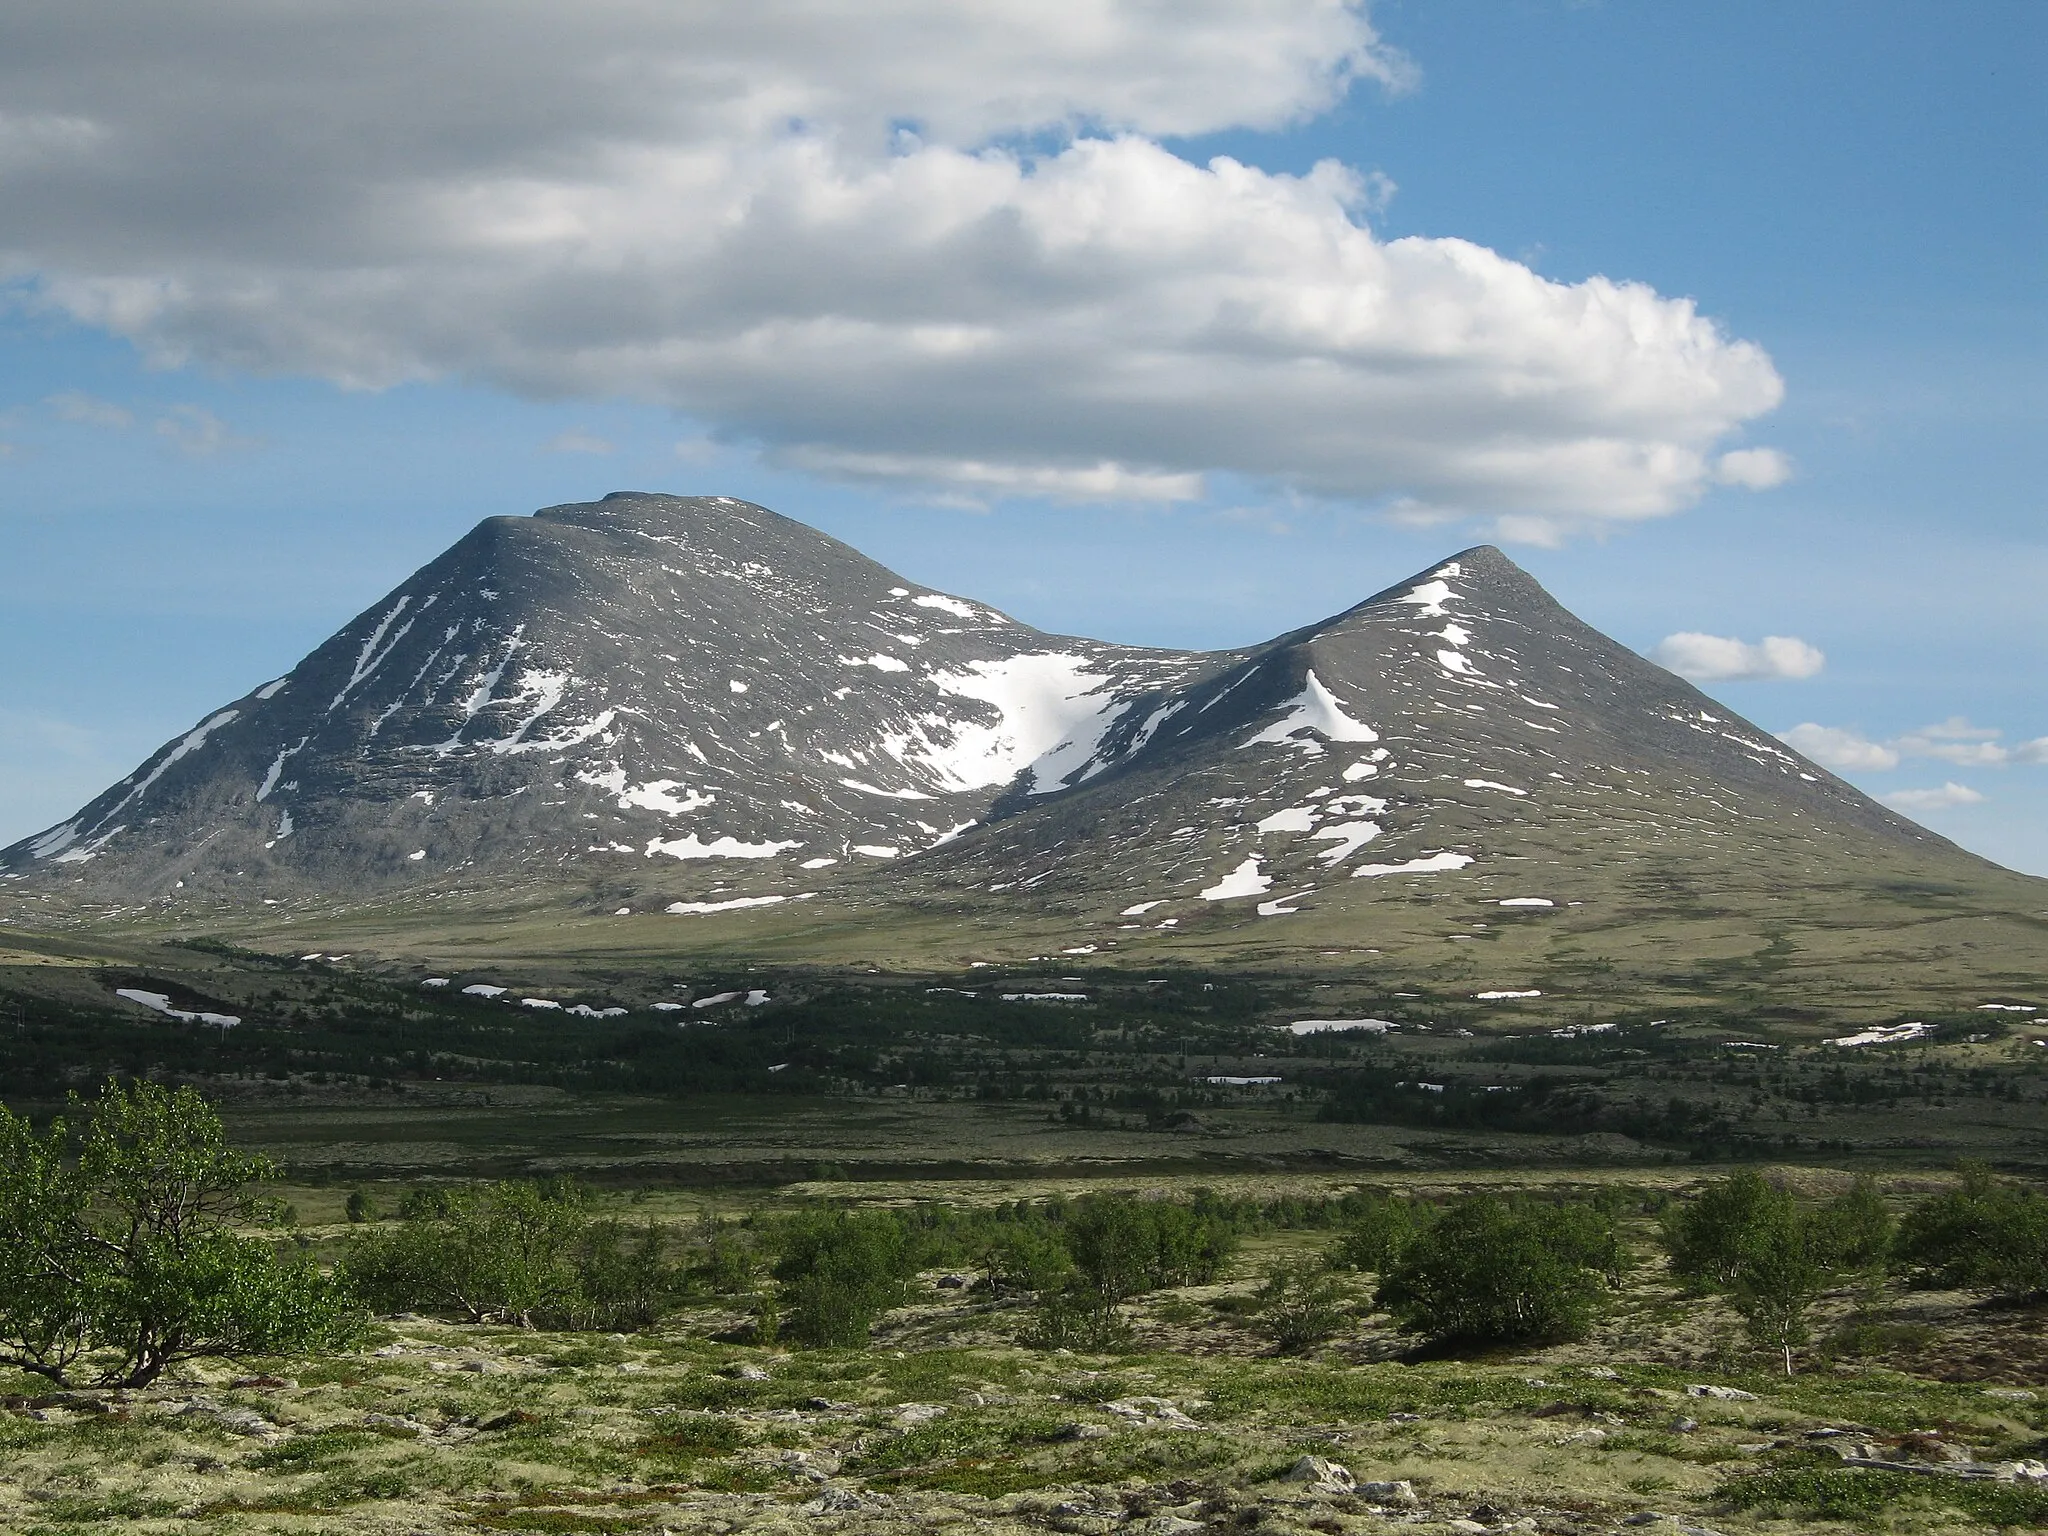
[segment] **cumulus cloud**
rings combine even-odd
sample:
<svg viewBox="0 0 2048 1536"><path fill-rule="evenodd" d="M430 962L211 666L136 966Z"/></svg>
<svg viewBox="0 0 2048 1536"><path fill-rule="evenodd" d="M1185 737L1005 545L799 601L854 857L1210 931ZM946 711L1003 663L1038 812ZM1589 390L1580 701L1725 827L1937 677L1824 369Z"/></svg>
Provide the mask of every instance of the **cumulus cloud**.
<svg viewBox="0 0 2048 1536"><path fill-rule="evenodd" d="M1791 477L1792 467L1789 457L1777 450L1766 448L1734 450L1723 454L1715 461L1714 478L1722 484L1753 490L1769 489L1784 483Z"/></svg>
<svg viewBox="0 0 2048 1536"><path fill-rule="evenodd" d="M1879 743L1852 730L1804 722L1778 734L1779 738L1816 763L1841 772L1892 770L1907 758L1933 759L1964 767L1999 768L2015 765L2048 763L2048 736L2007 744L2000 729L1978 726L1962 716L1955 716ZM1901 791L1912 794L1932 794L1936 791Z"/></svg>
<svg viewBox="0 0 2048 1536"><path fill-rule="evenodd" d="M1853 730L1807 722L1778 733L1778 737L1811 761L1838 772L1884 771L1898 767L1900 755L1896 749L1868 739Z"/></svg>
<svg viewBox="0 0 2048 1536"><path fill-rule="evenodd" d="M1938 788L1908 789L1891 792L1880 797L1886 805L1908 813L1932 812L1983 802L1986 797L1967 786L1948 780Z"/></svg>
<svg viewBox="0 0 2048 1536"><path fill-rule="evenodd" d="M1358 0L1020 0L652 6L633 0L509 8L488 0L310 0L284 7L253 0L20 0L0 68L0 262L52 306L136 341L156 360L315 375L357 387L453 376L552 398L620 394L664 403L790 467L959 495L1184 500L1221 472L1300 495L1506 519L1504 532L1536 540L1681 509L1717 483L1762 488L1784 475L1771 449L1721 447L1783 392L1769 358L1676 299L1604 276L1566 285L1460 239L1379 239L1367 221L1391 184L1334 162L1291 176L1221 158L1196 166L1163 148L1163 137L1297 124L1331 108L1360 80L1398 91L1414 70L1378 37Z"/></svg>
<svg viewBox="0 0 2048 1536"><path fill-rule="evenodd" d="M1767 636L1755 644L1736 639L1695 632L1679 632L1666 637L1654 650L1653 659L1669 670L1695 681L1766 680L1798 680L1818 675L1825 663L1824 652L1802 639L1784 636Z"/></svg>
<svg viewBox="0 0 2048 1536"><path fill-rule="evenodd" d="M1974 726L1966 717L1954 716L1937 724L1926 726L1899 738L1897 744L1902 754L1946 761L1960 766L1991 767L2048 762L2048 737L2008 744L2001 740L2004 733L1996 728Z"/></svg>

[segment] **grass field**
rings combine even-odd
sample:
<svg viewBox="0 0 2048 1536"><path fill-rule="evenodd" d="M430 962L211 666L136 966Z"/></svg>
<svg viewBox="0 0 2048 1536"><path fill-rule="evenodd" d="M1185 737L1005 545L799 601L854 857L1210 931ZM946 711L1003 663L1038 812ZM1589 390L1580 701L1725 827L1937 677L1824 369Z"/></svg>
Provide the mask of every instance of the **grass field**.
<svg viewBox="0 0 2048 1536"><path fill-rule="evenodd" d="M1371 1308L1365 1277L1350 1279L1351 1321L1308 1357L1280 1357L1250 1324L1245 1302L1264 1273L1314 1263L1328 1233L1278 1229L1252 1235L1220 1284L1158 1292L1131 1307L1129 1348L1100 1356L1027 1347L1028 1311L930 1272L860 1351L784 1351L723 1341L744 1314L709 1301L642 1335L586 1335L393 1318L347 1357L193 1369L140 1393L49 1396L23 1377L0 1418L0 1529L24 1532L652 1532L992 1530L1090 1533L1667 1530L1961 1532L2032 1529L2048 1521L2048 1488L1848 1466L1843 1449L1877 1460L2038 1458L2048 1440L2048 1309L1989 1309L1960 1294L1891 1290L1829 1297L1817 1349L1788 1380L1745 1349L1731 1314L1676 1292L1653 1263L1639 1272L1592 1337L1575 1345L1471 1357L1423 1358ZM1030 1199L1103 1182L1070 1178L644 1192L623 1209L686 1228L702 1214L770 1213L825 1194L866 1201ZM1237 1197L1326 1197L1356 1183L1318 1174L1239 1174L1214 1186ZM309 1242L329 1250L346 1235L338 1186L287 1188ZM1519 1182L1506 1172L1405 1177L1385 1187L1437 1194ZM1365 1492L1281 1480L1303 1454L1339 1462ZM1576 1173L1549 1182L1614 1183L1651 1203L1685 1179ZM1153 1193L1186 1183L1157 1176L1115 1187ZM1841 1177L1809 1167L1793 1175L1818 1191ZM1926 1186L1909 1177L1888 1185L1895 1197ZM1649 1251L1647 1219L1632 1234Z"/></svg>

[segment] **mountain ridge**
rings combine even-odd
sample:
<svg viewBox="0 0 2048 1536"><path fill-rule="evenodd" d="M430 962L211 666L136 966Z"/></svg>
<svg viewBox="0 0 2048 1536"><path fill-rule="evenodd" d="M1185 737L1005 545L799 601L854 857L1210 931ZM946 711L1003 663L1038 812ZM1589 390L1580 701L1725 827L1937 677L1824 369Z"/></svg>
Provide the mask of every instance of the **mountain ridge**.
<svg viewBox="0 0 2048 1536"><path fill-rule="evenodd" d="M1056 915L1078 925L1073 953L1228 928L1250 944L1285 943L1281 929L1370 933L1404 902L1518 903L1516 917L1611 900L1615 884L1829 885L1858 866L1953 882L2013 877L1885 809L1697 691L1576 619L1497 548L1468 548L1325 619L1241 650L1186 653L1044 634L984 604L913 583L798 521L732 498L625 493L482 522L278 678L213 712L60 825L0 851L6 885L93 903L125 920L184 921L449 897L476 911L537 900L727 923L800 901L827 907Z"/></svg>

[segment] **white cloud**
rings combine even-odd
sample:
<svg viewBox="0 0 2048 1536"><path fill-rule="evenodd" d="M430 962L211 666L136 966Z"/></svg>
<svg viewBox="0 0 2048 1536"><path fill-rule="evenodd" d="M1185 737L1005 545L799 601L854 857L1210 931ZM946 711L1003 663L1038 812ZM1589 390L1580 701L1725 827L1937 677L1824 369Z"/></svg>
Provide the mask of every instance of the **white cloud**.
<svg viewBox="0 0 2048 1536"><path fill-rule="evenodd" d="M1898 810L1910 813L1935 812L1960 806L1982 803L1986 797L1969 787L1949 780L1938 788L1898 790L1880 796L1884 803Z"/></svg>
<svg viewBox="0 0 2048 1536"><path fill-rule="evenodd" d="M1851 730L1805 722L1779 734L1779 738L1815 762L1841 772L1891 770L1908 758L1934 759L1965 767L2000 768L2013 765L2048 763L2048 736L2008 745L2001 741L2000 729L1976 726L1965 717L1956 716L1880 743ZM1931 795L1937 791L1900 791L1912 795Z"/></svg>
<svg viewBox="0 0 2048 1536"><path fill-rule="evenodd" d="M548 451L554 452L605 455L615 451L615 443L580 429L570 429L558 434L545 445Z"/></svg>
<svg viewBox="0 0 2048 1536"><path fill-rule="evenodd" d="M1175 158L1157 140L1233 127L1278 128L1325 112L1359 79L1399 89L1414 73L1346 0L1017 0L654 6L631 0L510 9L487 0L170 1L140 10L108 0L31 0L10 13L0 92L35 129L0 138L0 269L30 275L44 301L140 343L155 360L310 374L361 387L452 376L548 397L629 396L665 403L782 463L977 499L1017 495L1171 502L1221 472L1307 496L1506 518L1502 532L1537 541L1683 508L1716 482L1762 487L1785 467L1770 450L1719 445L1781 398L1767 355L1649 287L1601 278L1565 285L1460 239L1378 239L1364 221L1390 190L1383 177L1326 163L1300 176Z"/></svg>
<svg viewBox="0 0 2048 1536"><path fill-rule="evenodd" d="M154 423L153 430L180 453L193 458L209 457L225 451L253 446L253 440L236 434L227 423L203 407L191 403L172 407Z"/></svg>
<svg viewBox="0 0 2048 1536"><path fill-rule="evenodd" d="M1926 726L1899 738L1896 744L1904 755L1931 758L1969 767L2002 767L2017 763L2037 763L2048 761L2048 737L2009 745L2000 740L2003 734L2000 729L1974 726L1966 717L1954 716L1940 723Z"/></svg>
<svg viewBox="0 0 2048 1536"><path fill-rule="evenodd" d="M133 426L133 413L121 406L78 391L64 391L50 396L45 402L60 420L118 430Z"/></svg>
<svg viewBox="0 0 2048 1536"><path fill-rule="evenodd" d="M1815 763L1838 772L1883 771L1897 767L1901 757L1895 749L1868 739L1852 730L1807 722L1778 733L1778 738Z"/></svg>
<svg viewBox="0 0 2048 1536"><path fill-rule="evenodd" d="M1789 457L1778 450L1759 448L1734 450L1723 454L1715 461L1714 478L1722 484L1753 490L1764 490L1783 484L1791 477L1792 467Z"/></svg>
<svg viewBox="0 0 2048 1536"><path fill-rule="evenodd" d="M1825 653L1801 638L1767 635L1759 644L1696 632L1679 632L1666 637L1654 650L1653 659L1669 670L1696 681L1763 680L1796 680L1816 676L1825 664Z"/></svg>

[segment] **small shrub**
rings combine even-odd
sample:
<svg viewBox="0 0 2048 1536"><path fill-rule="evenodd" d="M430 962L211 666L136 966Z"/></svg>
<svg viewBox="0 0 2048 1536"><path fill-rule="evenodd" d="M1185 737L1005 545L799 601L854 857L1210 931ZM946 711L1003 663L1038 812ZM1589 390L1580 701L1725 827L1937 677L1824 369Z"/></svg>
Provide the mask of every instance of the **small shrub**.
<svg viewBox="0 0 2048 1536"><path fill-rule="evenodd" d="M360 1224L374 1222L380 1219L381 1213L374 1198L367 1190L359 1188L351 1191L347 1198L345 1212L347 1221L352 1224Z"/></svg>
<svg viewBox="0 0 2048 1536"><path fill-rule="evenodd" d="M1606 1258L1609 1245L1598 1238L1582 1208L1514 1206L1484 1195L1455 1203L1428 1229L1407 1243L1379 1283L1376 1300L1404 1329L1436 1342L1492 1343L1557 1341L1584 1337L1606 1295L1607 1285L1594 1260Z"/></svg>
<svg viewBox="0 0 2048 1536"><path fill-rule="evenodd" d="M1342 1288L1328 1271L1278 1267L1270 1271L1256 1298L1258 1311L1255 1327L1283 1353L1299 1353L1327 1341L1343 1327L1348 1309Z"/></svg>
<svg viewBox="0 0 2048 1536"><path fill-rule="evenodd" d="M743 1448L747 1442L739 1425L728 1416L715 1413L693 1412L671 1415L665 1419L660 1429L642 1438L635 1447L636 1454L684 1463L729 1455Z"/></svg>
<svg viewBox="0 0 2048 1536"><path fill-rule="evenodd" d="M593 1218L582 1202L535 1185L507 1183L407 1200L405 1209L421 1212L396 1228L363 1232L351 1238L340 1269L357 1294L380 1311L419 1310L460 1317L471 1322L508 1321L530 1326L616 1330L646 1326L669 1310L684 1281L680 1269L667 1260L662 1232L651 1223L634 1230L616 1219Z"/></svg>
<svg viewBox="0 0 2048 1536"><path fill-rule="evenodd" d="M1076 1275L1063 1285L1041 1294L1023 1342L1040 1349L1064 1348L1103 1353L1122 1350L1130 1346L1133 1336L1130 1324L1121 1314L1120 1298L1098 1289Z"/></svg>
<svg viewBox="0 0 2048 1536"><path fill-rule="evenodd" d="M879 1211L831 1211L806 1214L786 1224L778 1234L779 1254L772 1272L779 1285L782 1334L806 1348L855 1347L865 1343L875 1318L904 1299L906 1280L918 1267L903 1224L890 1213Z"/></svg>

